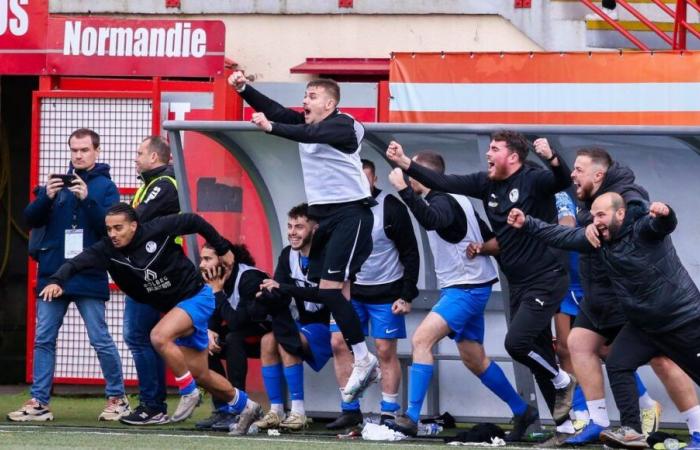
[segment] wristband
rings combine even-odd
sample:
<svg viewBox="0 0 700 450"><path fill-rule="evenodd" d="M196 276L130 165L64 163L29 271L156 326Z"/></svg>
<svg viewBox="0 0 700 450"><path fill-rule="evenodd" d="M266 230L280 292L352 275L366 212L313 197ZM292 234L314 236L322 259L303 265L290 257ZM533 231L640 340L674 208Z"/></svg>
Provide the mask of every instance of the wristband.
<svg viewBox="0 0 700 450"><path fill-rule="evenodd" d="M554 152L553 152L551 157L546 160L549 162L550 162L554 160L558 155Z"/></svg>

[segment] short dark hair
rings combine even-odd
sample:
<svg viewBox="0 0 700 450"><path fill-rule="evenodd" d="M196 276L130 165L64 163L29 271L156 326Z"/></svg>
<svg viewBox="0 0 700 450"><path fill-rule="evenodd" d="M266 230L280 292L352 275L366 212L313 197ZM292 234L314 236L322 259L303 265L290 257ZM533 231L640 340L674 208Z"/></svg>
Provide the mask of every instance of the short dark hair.
<svg viewBox="0 0 700 450"><path fill-rule="evenodd" d="M431 151L423 151L415 154L415 160L421 164L426 166L442 174L446 173L445 172L445 165L444 158L439 154L435 152Z"/></svg>
<svg viewBox="0 0 700 450"><path fill-rule="evenodd" d="M100 137L98 133L91 129L85 128L81 128L73 131L68 139L68 144L70 147L70 140L75 137L79 139L88 136L91 138L91 142L94 149L97 149L100 145Z"/></svg>
<svg viewBox="0 0 700 450"><path fill-rule="evenodd" d="M370 160L366 159L361 159L362 167L363 170L368 168L371 170L372 174L376 174L376 168L374 162Z"/></svg>
<svg viewBox="0 0 700 450"><path fill-rule="evenodd" d="M340 88L337 82L331 79L327 79L316 79L312 80L307 83L307 89L311 87L319 87L325 89L328 94L334 99L337 105L340 101Z"/></svg>
<svg viewBox="0 0 700 450"><path fill-rule="evenodd" d="M307 203L302 203L295 206L290 209L287 214L289 218L294 219L301 217L309 218L308 205Z"/></svg>
<svg viewBox="0 0 700 450"><path fill-rule="evenodd" d="M606 170L612 165L613 161L609 153L605 150L599 147L585 147L577 150L576 156L585 156L590 158L593 163L603 166Z"/></svg>
<svg viewBox="0 0 700 450"><path fill-rule="evenodd" d="M518 155L520 162L524 162L527 158L529 151L529 144L526 138L521 133L510 130L499 130L491 134L491 140L498 142L505 142L508 149L512 152L514 152Z"/></svg>
<svg viewBox="0 0 700 450"><path fill-rule="evenodd" d="M224 240L228 247L234 255L235 263L239 263L251 266L255 266L255 260L245 244L234 244L224 238ZM202 248L207 248L213 250L215 250L213 246L207 242L205 242Z"/></svg>
<svg viewBox="0 0 700 450"><path fill-rule="evenodd" d="M136 211L132 206L127 203L118 203L110 207L106 212L106 216L115 215L124 215L129 222L139 222L138 215Z"/></svg>
<svg viewBox="0 0 700 450"><path fill-rule="evenodd" d="M160 136L154 135L146 138L141 142L148 142L147 147L149 151L158 155L158 160L163 163L170 163L171 154L170 147L168 141Z"/></svg>

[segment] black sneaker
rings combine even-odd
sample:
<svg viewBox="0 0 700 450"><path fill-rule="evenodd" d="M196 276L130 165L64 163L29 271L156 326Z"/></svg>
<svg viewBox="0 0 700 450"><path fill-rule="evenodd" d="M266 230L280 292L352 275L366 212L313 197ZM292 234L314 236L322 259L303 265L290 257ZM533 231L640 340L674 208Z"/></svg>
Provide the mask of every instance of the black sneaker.
<svg viewBox="0 0 700 450"><path fill-rule="evenodd" d="M200 421L195 424L195 428L199 430L205 430L212 429L213 425L225 419L232 414L226 412L215 410L209 417Z"/></svg>
<svg viewBox="0 0 700 450"><path fill-rule="evenodd" d="M342 411L341 415L337 419L330 423L326 425L326 430L340 430L349 428L355 426L363 424L363 416L360 410L354 410L352 411Z"/></svg>
<svg viewBox="0 0 700 450"><path fill-rule="evenodd" d="M507 442L515 442L522 441L526 433L527 428L539 419L538 411L529 404L526 409L522 414L514 416L512 421L513 425L511 432L507 434L504 440Z"/></svg>
<svg viewBox="0 0 700 450"><path fill-rule="evenodd" d="M129 414L119 419L121 423L129 425L145 425L164 424L169 422L169 418L165 412L149 408L148 406L141 404Z"/></svg>
<svg viewBox="0 0 700 450"><path fill-rule="evenodd" d="M418 428L418 424L406 415L398 415L395 419L386 421L385 425L392 430L397 431L406 435L414 437L417 435Z"/></svg>
<svg viewBox="0 0 700 450"><path fill-rule="evenodd" d="M385 423L389 420L394 420L396 417L396 413L382 412L380 416L380 420L379 424L381 425L385 425Z"/></svg>
<svg viewBox="0 0 700 450"><path fill-rule="evenodd" d="M566 387L560 389L556 389L555 394L555 404L552 413L553 419L557 425L561 425L569 419L569 412L572 406L573 395L577 385L577 380L573 374L569 374L571 381Z"/></svg>
<svg viewBox="0 0 700 450"><path fill-rule="evenodd" d="M238 414L231 413L223 414L219 421L213 423L210 427L212 431L221 432L229 432L231 424L237 423L239 418Z"/></svg>

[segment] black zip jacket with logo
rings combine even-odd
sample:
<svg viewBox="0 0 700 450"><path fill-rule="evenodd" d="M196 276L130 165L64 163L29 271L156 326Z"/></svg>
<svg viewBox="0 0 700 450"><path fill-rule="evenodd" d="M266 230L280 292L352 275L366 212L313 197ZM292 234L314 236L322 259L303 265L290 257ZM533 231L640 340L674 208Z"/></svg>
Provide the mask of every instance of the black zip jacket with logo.
<svg viewBox="0 0 700 450"><path fill-rule="evenodd" d="M49 279L49 283L54 283L61 286L75 274L89 268L96 268L108 271L116 284L126 295L141 303L146 303L163 312L168 311L181 301L194 296L202 289L204 282L198 270L185 255L181 246L173 242L176 236L198 233L213 246L218 255L224 255L229 249L227 243L211 225L198 215L187 213L156 218L144 224L139 224L131 242L124 248L115 248L110 239L106 237L86 249L79 255L63 264Z"/></svg>
<svg viewBox="0 0 700 450"><path fill-rule="evenodd" d="M625 323L627 319L609 277L609 272L598 253L582 253L579 257L579 273L584 294L584 298L580 305L582 311L595 327L602 329L618 327ZM596 193L584 201L578 200L577 223L584 228L593 221L590 209L596 198L605 193L614 192L622 196L626 204L632 201L649 201L649 196L645 189L635 183L635 176L632 170L617 163L613 163L608 169L603 182Z"/></svg>
<svg viewBox="0 0 700 450"><path fill-rule="evenodd" d="M428 187L439 191L470 196L481 200L500 247L499 264L511 285L522 285L539 279L547 272L559 271L567 274L558 251L507 224L507 218L511 208L519 208L527 214L551 223L555 222L557 217L554 194L571 186L570 171L562 158L558 158L559 165L548 170L529 164L524 164L520 169L504 180L490 180L485 171L464 175L449 175L441 174L412 162L407 171L408 175Z"/></svg>
<svg viewBox="0 0 700 450"><path fill-rule="evenodd" d="M138 214L141 223L145 223L156 217L179 213L180 208L177 188L173 182L165 177L175 178L173 166L165 165L148 171L143 172L140 177L148 188L144 194L143 198L135 208Z"/></svg>
<svg viewBox="0 0 700 450"><path fill-rule="evenodd" d="M642 330L653 333L663 333L680 327L691 321L700 321L700 292L678 257L670 236L677 224L676 216L672 209L666 217L653 217L648 214L645 202L633 201L628 204L625 219L618 233L609 241L603 241L599 249L592 248L585 235L585 228L571 228L548 224L529 217L523 229L533 236L559 248L597 254L608 273L615 293L629 321Z"/></svg>

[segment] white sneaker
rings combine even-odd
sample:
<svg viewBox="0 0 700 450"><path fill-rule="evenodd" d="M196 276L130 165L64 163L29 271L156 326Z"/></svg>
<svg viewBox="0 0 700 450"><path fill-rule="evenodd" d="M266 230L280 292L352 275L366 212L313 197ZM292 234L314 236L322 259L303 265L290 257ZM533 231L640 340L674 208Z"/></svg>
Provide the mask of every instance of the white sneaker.
<svg viewBox="0 0 700 450"><path fill-rule="evenodd" d="M229 431L229 435L236 435L238 436L247 434L249 429L253 423L263 417L263 411L260 405L252 400L248 399L246 406L240 414L238 422L231 424Z"/></svg>
<svg viewBox="0 0 700 450"><path fill-rule="evenodd" d="M129 415L131 412L128 400L126 396L120 397L109 397L106 405L104 409L98 417L98 421L117 421L123 417Z"/></svg>
<svg viewBox="0 0 700 450"><path fill-rule="evenodd" d="M48 406L40 403L36 399L32 398L23 404L23 405L19 410L8 413L7 418L10 421L16 422L39 421L50 421L54 420L54 417Z"/></svg>
<svg viewBox="0 0 700 450"><path fill-rule="evenodd" d="M342 398L344 402L349 403L353 401L360 396L369 385L373 382L381 380L381 373L378 361L373 354L369 353L365 360L355 361L352 372L342 394Z"/></svg>
<svg viewBox="0 0 700 450"><path fill-rule="evenodd" d="M599 8L603 11L603 13L613 20L618 20L618 14L617 9L610 9L603 7ZM585 19L587 21L597 21L604 20L596 13L586 14Z"/></svg>
<svg viewBox="0 0 700 450"><path fill-rule="evenodd" d="M172 423L180 422L185 420L191 416L195 408L201 404L202 400L202 395L199 389L195 389L192 393L181 396L180 401L173 415L171 416L170 421Z"/></svg>

